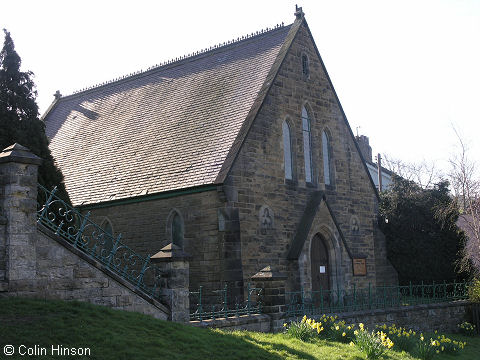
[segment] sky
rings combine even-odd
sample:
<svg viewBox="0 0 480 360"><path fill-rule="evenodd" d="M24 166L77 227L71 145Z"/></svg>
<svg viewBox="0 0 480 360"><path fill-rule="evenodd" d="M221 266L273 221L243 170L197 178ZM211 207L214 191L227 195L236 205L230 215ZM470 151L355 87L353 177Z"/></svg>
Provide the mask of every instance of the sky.
<svg viewBox="0 0 480 360"><path fill-rule="evenodd" d="M368 136L374 153L379 153L408 162L433 162L441 172L449 172L449 161L459 150L454 127L467 145L469 157L480 165L480 57L480 0L381 0L318 0L166 1L109 1L105 0L59 1L0 0L0 26L10 32L22 61L22 71L33 70L38 93L37 101L42 113L48 108L57 89L64 95L152 66L165 61L281 23L289 24L294 21L295 4L302 6L308 24L353 132Z"/></svg>

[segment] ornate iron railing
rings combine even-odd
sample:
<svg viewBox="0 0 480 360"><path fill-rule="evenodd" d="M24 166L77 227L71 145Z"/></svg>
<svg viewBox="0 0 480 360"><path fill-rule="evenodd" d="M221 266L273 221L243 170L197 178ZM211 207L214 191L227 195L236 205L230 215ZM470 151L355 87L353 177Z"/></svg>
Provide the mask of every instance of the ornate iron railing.
<svg viewBox="0 0 480 360"><path fill-rule="evenodd" d="M236 300L234 304L228 304L228 288L226 283L223 289L212 291L215 304L205 304L204 302L205 294L201 285L198 291L190 292L190 304L194 304L195 311L190 314L190 320L197 320L201 321L206 319L210 319L236 317L243 315L248 315L261 313L261 302L260 300L262 289L253 287L252 288L248 282L247 289L247 299L239 304Z"/></svg>
<svg viewBox="0 0 480 360"><path fill-rule="evenodd" d="M460 283L455 282L451 283L439 283L414 285L410 284L406 286L380 286L374 287L369 284L368 288L362 289L356 289L355 284L350 292L342 289L331 290L286 292L287 302L287 315L291 316L314 315L319 315L327 313L333 313L403 306L434 303L465 299L468 299L468 283L464 282Z"/></svg>
<svg viewBox="0 0 480 360"><path fill-rule="evenodd" d="M37 210L37 223L44 225L90 257L100 262L107 268L150 296L159 299L161 270L150 262L150 256L144 257L138 254L121 242L121 233L115 238L95 223L89 219L90 212L83 215L64 201L55 195L56 187L50 192L42 186L38 185L39 192Z"/></svg>

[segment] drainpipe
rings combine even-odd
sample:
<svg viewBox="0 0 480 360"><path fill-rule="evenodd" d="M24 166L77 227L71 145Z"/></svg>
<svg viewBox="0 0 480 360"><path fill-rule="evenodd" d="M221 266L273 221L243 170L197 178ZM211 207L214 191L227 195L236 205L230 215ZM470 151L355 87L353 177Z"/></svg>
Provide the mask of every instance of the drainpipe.
<svg viewBox="0 0 480 360"><path fill-rule="evenodd" d="M377 158L377 164L378 176L378 180L379 192L382 192L382 178L381 155L382 154L378 153Z"/></svg>

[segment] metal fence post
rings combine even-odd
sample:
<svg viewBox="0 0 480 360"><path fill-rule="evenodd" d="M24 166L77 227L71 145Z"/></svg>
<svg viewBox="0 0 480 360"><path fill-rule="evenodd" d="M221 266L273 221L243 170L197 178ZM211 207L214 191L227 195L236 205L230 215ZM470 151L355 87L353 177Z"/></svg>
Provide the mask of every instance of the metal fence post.
<svg viewBox="0 0 480 360"><path fill-rule="evenodd" d="M88 211L86 215L83 218L83 220L79 230L75 239L74 246L77 247L78 247L78 243L82 236L83 232L85 228L89 217L91 213Z"/></svg>
<svg viewBox="0 0 480 360"><path fill-rule="evenodd" d="M48 222L48 217L45 217L46 212L48 211L49 205L51 202L53 198L56 191L57 191L57 187L55 186L50 193L50 194L47 200L37 221L38 224L41 220L46 218ZM42 187L44 189L48 192L49 191Z"/></svg>

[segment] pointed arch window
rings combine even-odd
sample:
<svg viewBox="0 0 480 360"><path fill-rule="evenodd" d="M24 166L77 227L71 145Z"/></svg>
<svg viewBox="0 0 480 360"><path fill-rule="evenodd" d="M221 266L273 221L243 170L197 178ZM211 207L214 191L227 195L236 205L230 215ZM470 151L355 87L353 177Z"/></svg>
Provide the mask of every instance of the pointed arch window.
<svg viewBox="0 0 480 360"><path fill-rule="evenodd" d="M305 168L305 178L306 182L312 183L313 177L312 171L311 148L311 123L309 115L304 106L302 109L302 121L303 143L304 154Z"/></svg>
<svg viewBox="0 0 480 360"><path fill-rule="evenodd" d="M291 135L290 128L287 122L284 120L282 125L283 137L284 158L285 178L291 180L293 179L293 167L291 147Z"/></svg>
<svg viewBox="0 0 480 360"><path fill-rule="evenodd" d="M325 185L331 185L331 174L330 170L331 168L330 163L331 159L330 154L330 147L329 140L328 136L324 130L322 133L322 147L323 159L324 177L324 181Z"/></svg>
<svg viewBox="0 0 480 360"><path fill-rule="evenodd" d="M183 228L181 219L178 213L175 213L175 214L172 220L172 240L174 244L180 247L184 246L183 245Z"/></svg>
<svg viewBox="0 0 480 360"><path fill-rule="evenodd" d="M167 230L171 242L179 247L183 248L184 242L184 223L182 218L179 213L174 209L170 214L168 219L167 226Z"/></svg>
<svg viewBox="0 0 480 360"><path fill-rule="evenodd" d="M309 63L308 58L306 54L303 54L302 57L302 72L304 76L304 77L308 78L309 76Z"/></svg>
<svg viewBox="0 0 480 360"><path fill-rule="evenodd" d="M101 228L108 234L112 236L113 236L113 228L111 223L108 219L104 219L102 223Z"/></svg>

